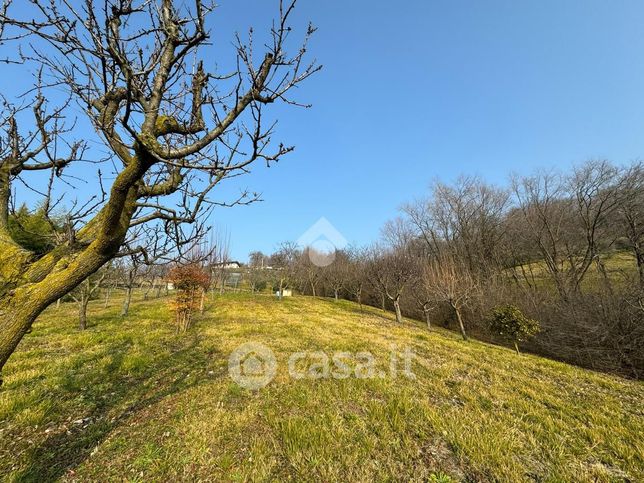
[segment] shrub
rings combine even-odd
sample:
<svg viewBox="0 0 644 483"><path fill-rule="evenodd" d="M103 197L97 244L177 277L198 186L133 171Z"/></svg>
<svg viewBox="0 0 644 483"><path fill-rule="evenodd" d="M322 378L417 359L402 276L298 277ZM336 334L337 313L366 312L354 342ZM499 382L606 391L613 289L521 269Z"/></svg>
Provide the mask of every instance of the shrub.
<svg viewBox="0 0 644 483"><path fill-rule="evenodd" d="M193 314L199 307L202 298L210 283L210 276L202 268L195 264L192 265L178 266L170 270L168 278L174 285L176 291L174 299L171 304L176 316L177 332L186 332L190 326Z"/></svg>
<svg viewBox="0 0 644 483"><path fill-rule="evenodd" d="M513 342L515 349L519 353L518 343L527 339L537 334L540 330L540 325L538 321L529 318L524 315L518 307L509 304L493 308L489 321L490 330L494 333Z"/></svg>

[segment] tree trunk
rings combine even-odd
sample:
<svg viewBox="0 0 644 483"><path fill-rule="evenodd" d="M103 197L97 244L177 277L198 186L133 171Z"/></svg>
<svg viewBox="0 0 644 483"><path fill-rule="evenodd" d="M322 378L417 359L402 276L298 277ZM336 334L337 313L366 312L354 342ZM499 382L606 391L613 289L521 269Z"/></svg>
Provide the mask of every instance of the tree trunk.
<svg viewBox="0 0 644 483"><path fill-rule="evenodd" d="M316 293L315 284L311 281L310 283L312 291L312 296L315 297L316 297Z"/></svg>
<svg viewBox="0 0 644 483"><path fill-rule="evenodd" d="M19 298L15 297L12 301L0 303L0 312L3 316L0 333L0 385L2 385L2 375L1 371L4 365L11 355L24 335L30 330L32 324L43 309L37 302L31 302L26 298Z"/></svg>
<svg viewBox="0 0 644 483"><path fill-rule="evenodd" d="M338 301L339 299L339 291L336 289L334 289L334 297L335 301Z"/></svg>
<svg viewBox="0 0 644 483"><path fill-rule="evenodd" d="M108 285L106 292L104 303L104 308L107 309L109 302L111 291L111 290Z"/></svg>
<svg viewBox="0 0 644 483"><path fill-rule="evenodd" d="M518 354L520 354L519 347L518 348L518 344L515 340L514 342L514 346L517 353Z"/></svg>
<svg viewBox="0 0 644 483"><path fill-rule="evenodd" d="M393 304L395 309L396 319L397 323L401 323L400 324L404 323L404 322L401 311L400 304L400 297L397 297L393 299Z"/></svg>
<svg viewBox="0 0 644 483"><path fill-rule="evenodd" d="M206 292L203 288L201 291L200 304L199 311L201 316L202 314L203 316L205 309L205 300Z"/></svg>
<svg viewBox="0 0 644 483"><path fill-rule="evenodd" d="M638 269L640 286L644 289L644 252L637 245L634 251L636 258Z"/></svg>
<svg viewBox="0 0 644 483"><path fill-rule="evenodd" d="M131 301L132 293L132 287L128 287L126 290L125 298L123 304L121 313L121 317L125 317L129 314L129 310Z"/></svg>
<svg viewBox="0 0 644 483"><path fill-rule="evenodd" d="M459 326L460 331L462 336L464 340L468 340L465 329L461 314L461 313L458 307L452 304L451 305L451 306L455 313Z"/></svg>
<svg viewBox="0 0 644 483"><path fill-rule="evenodd" d="M111 238L107 241L99 237L94 249L81 252L62 270L39 275L40 270L50 270L48 263L56 257L47 255L37 261L29 268L30 273L26 275L26 279L35 278L34 282L26 282L10 292L2 293L0 299L0 372L20 341L36 319L48 306L69 293L92 274L99 270L102 265L112 257L122 242L122 237L111 245Z"/></svg>
<svg viewBox="0 0 644 483"><path fill-rule="evenodd" d="M80 300L79 305L79 328L81 331L86 330L87 326L87 311L89 300L89 295L83 293Z"/></svg>
<svg viewBox="0 0 644 483"><path fill-rule="evenodd" d="M381 296L381 307L383 312L386 312L386 301L385 296L383 293Z"/></svg>
<svg viewBox="0 0 644 483"><path fill-rule="evenodd" d="M61 305L61 300L59 297L56 302L56 308L59 309Z"/></svg>
<svg viewBox="0 0 644 483"><path fill-rule="evenodd" d="M428 329L431 329L431 311L426 308L423 308L424 313L427 326Z"/></svg>

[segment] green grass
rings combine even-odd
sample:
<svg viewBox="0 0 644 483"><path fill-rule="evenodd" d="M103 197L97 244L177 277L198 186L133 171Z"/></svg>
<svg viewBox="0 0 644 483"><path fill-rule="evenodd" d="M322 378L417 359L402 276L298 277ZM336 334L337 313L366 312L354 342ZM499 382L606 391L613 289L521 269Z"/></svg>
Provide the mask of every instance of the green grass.
<svg viewBox="0 0 644 483"><path fill-rule="evenodd" d="M604 265L609 281L617 287L626 287L636 282L638 274L637 263L634 254L629 251L615 251L610 253L599 255ZM523 265L523 269L529 279L530 283L534 283L538 288L546 288L554 290L555 286L544 261L538 261ZM583 280L581 286L585 289L594 289L604 283L604 277L598 268L596 263L592 263ZM516 269L521 281L524 282L522 274L521 267L517 265ZM569 268L570 264L564 261L564 266L560 268L565 270Z"/></svg>
<svg viewBox="0 0 644 483"><path fill-rule="evenodd" d="M0 472L8 481L179 481L313 480L332 481L643 481L644 384L592 372L530 355L517 356L513 351L475 341L464 342L448 331L430 331L414 325L396 326L389 315L367 307L363 314L354 303L297 297L280 302L271 297L231 294L211 300L207 312L186 335L176 336L164 300L137 301L127 319L118 318L118 300L105 311L98 301L91 308L91 327L83 333L76 331L75 308L71 303L46 311L5 369L6 383L0 391ZM370 351L383 371L388 367L391 346L412 348L417 356L412 367L417 379L398 378L294 379L288 375L287 359L293 351ZM250 341L264 343L275 352L279 365L276 379L257 392L240 388L228 376L228 356L240 344Z"/></svg>

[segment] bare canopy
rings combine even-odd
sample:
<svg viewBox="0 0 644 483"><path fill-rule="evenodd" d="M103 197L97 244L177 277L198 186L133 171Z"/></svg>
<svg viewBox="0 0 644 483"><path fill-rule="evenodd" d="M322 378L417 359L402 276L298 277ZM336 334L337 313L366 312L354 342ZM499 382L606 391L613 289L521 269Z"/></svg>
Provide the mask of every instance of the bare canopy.
<svg viewBox="0 0 644 483"><path fill-rule="evenodd" d="M319 69L315 62L306 62L307 43L314 29L310 24L301 34L295 50L289 53L290 37L297 34L288 23L296 1L279 5L279 12L269 32L258 42L252 28L245 37L236 35L234 56L222 65L233 67L220 73L210 60L214 50L206 22L215 5L202 0L179 2L171 0L86 0L82 2L31 1L18 18L10 6L2 12L2 39L20 46L18 62L23 63L26 71L35 66L39 72L37 92L65 88L109 149L111 181L97 172L98 194L67 217L68 224L51 251L38 258L14 241L5 227L11 204L12 183L35 170L50 170L53 184L66 166L75 164L83 153L84 144L73 142L73 122L67 130L61 127L67 104L47 115L46 96L40 95L35 102L33 128L21 135L10 110L5 115L4 156L0 162L0 230L0 370L37 316L54 300L62 297L121 252L131 228L155 222L179 242L199 234L203 227L198 219L214 207L253 202L258 195L245 191L233 200L213 200L210 193L222 180L246 173L256 160L270 164L294 148L273 141L275 122L266 120L265 106L278 101L300 105L288 97L292 89ZM53 145L68 146L63 156L53 156ZM51 200L51 188L44 196L46 214ZM194 227L184 233L184 225Z"/></svg>

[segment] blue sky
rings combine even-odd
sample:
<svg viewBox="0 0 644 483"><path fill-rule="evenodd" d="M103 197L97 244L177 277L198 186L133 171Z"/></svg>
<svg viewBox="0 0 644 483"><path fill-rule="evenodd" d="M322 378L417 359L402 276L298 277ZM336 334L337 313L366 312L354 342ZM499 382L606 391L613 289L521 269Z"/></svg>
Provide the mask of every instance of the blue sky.
<svg viewBox="0 0 644 483"><path fill-rule="evenodd" d="M259 164L251 175L232 182L222 192L222 197L245 186L263 193L263 202L251 206L216 210L212 221L230 231L233 257L243 259L255 248L269 253L280 241L296 239L321 217L325 217L351 242L362 244L375 240L384 221L395 216L401 203L423 195L432 179L451 180L464 172L503 184L510 172L528 172L538 167L568 166L592 158L607 158L622 164L644 156L644 3L640 1L553 0L549 1L423 1L389 2L358 0L301 0L294 24L303 27L309 19L319 28L309 49L325 68L298 90L296 99L313 103L312 109L276 108L280 121L277 139L297 145L297 150L269 169ZM222 0L212 20L214 38L213 55L230 56L230 33L253 25L260 29L268 24L276 2L265 0ZM8 77L2 76L0 89L8 88Z"/></svg>

